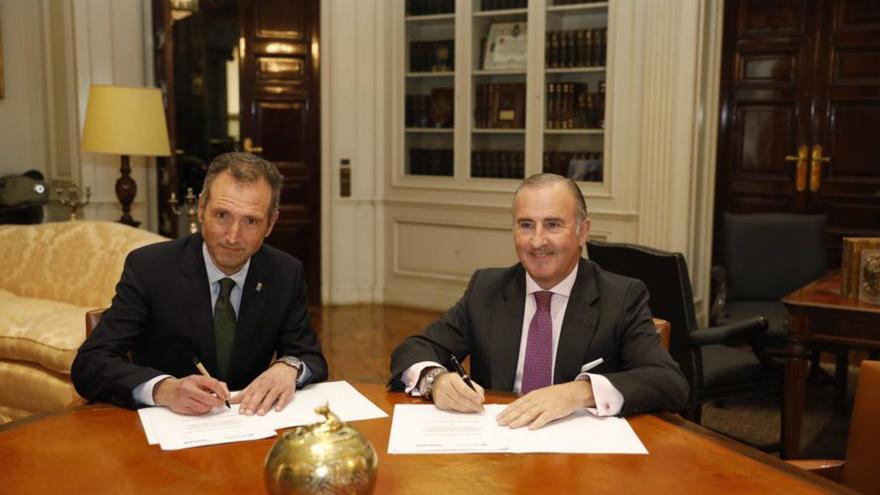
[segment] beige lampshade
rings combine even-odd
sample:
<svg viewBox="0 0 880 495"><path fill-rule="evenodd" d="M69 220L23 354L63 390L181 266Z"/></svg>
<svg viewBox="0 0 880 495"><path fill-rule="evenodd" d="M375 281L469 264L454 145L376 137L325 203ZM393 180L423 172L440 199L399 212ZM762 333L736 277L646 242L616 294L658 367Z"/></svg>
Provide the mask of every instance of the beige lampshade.
<svg viewBox="0 0 880 495"><path fill-rule="evenodd" d="M170 156L168 133L161 93L159 89L154 88L93 85L90 89L81 146L82 151L107 154L153 156Z"/></svg>

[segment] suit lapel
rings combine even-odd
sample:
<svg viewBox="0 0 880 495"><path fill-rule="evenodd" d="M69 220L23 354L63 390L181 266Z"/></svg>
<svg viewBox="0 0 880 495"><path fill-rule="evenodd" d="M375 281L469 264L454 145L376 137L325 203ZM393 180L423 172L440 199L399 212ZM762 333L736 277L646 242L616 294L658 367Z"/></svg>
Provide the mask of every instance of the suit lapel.
<svg viewBox="0 0 880 495"><path fill-rule="evenodd" d="M183 256L180 260L180 269L183 274L182 281L182 292L184 299L184 306L188 314L194 339L198 342L199 348L192 351L199 353L196 355L212 373L216 373L216 353L213 323L213 315L211 309L211 298L204 258L202 254L202 237L196 233L188 242Z"/></svg>
<svg viewBox="0 0 880 495"><path fill-rule="evenodd" d="M579 262L577 276L569 299L560 333L556 357L554 377L553 383L563 383L571 380L579 373L595 331L599 315L598 311L593 305L599 296L596 275L589 262L582 258Z"/></svg>
<svg viewBox="0 0 880 495"><path fill-rule="evenodd" d="M519 266L503 291L501 304L492 313L492 332L491 388L499 390L513 390L516 369L520 347L525 298L525 273L523 268Z"/></svg>
<svg viewBox="0 0 880 495"><path fill-rule="evenodd" d="M271 294L272 286L271 272L268 268L266 260L262 249L251 257L251 261L243 289L239 310L235 336L229 370L229 374L233 376L241 367L236 365L249 350L245 342L254 341L253 333L261 330L263 316L266 310L267 300L267 294Z"/></svg>

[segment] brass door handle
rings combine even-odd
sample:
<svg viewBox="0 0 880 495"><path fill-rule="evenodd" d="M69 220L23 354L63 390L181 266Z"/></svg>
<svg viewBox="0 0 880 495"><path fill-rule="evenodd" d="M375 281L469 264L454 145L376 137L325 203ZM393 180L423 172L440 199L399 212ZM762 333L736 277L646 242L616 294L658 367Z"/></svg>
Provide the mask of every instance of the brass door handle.
<svg viewBox="0 0 880 495"><path fill-rule="evenodd" d="M254 154L260 154L263 152L263 148L258 146L253 146L252 138L248 137L244 139L243 145L244 151Z"/></svg>
<svg viewBox="0 0 880 495"><path fill-rule="evenodd" d="M808 145L800 145L796 156L789 155L785 156L785 160L796 162L796 191L799 192L806 190L807 182L807 171L808 149Z"/></svg>
<svg viewBox="0 0 880 495"><path fill-rule="evenodd" d="M822 146L817 144L813 146L811 154L810 186L810 192L818 192L821 186L822 172L822 162L830 164L831 160L830 157L822 156Z"/></svg>

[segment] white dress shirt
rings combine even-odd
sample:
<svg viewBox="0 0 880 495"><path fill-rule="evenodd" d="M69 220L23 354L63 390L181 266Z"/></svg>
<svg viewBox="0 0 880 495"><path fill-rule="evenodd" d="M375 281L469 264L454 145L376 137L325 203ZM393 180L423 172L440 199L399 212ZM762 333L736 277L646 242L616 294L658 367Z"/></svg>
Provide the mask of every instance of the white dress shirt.
<svg viewBox="0 0 880 495"><path fill-rule="evenodd" d="M211 294L211 309L213 313L220 291L220 281L224 278L231 278L235 283L230 293L229 300L233 307L237 320L239 312L243 290L250 264L249 258L241 269L233 275L227 275L215 265L204 241L201 247ZM153 399L153 389L157 383L171 375L164 374L155 377L137 386L132 393L134 401L140 405L152 406L156 405ZM297 384L302 384L312 374L307 365L303 363L302 373L297 377Z"/></svg>
<svg viewBox="0 0 880 495"><path fill-rule="evenodd" d="M624 399L622 395L605 376L589 373L581 373L574 380L590 380L596 405L596 408L589 408L593 413L603 417L617 415L623 407ZM551 300L552 344L552 360L551 377L555 371L555 365L557 350L562 324L569 299L577 274L577 264L566 278L548 290L553 293ZM537 308L533 293L545 290L526 272L526 284L525 307L523 317L520 347L514 381L514 393L521 393L521 388L526 348L529 328ZM423 370L427 367L443 366L435 362L423 361L410 366L400 377L406 387L405 391L415 397L419 395L417 384Z"/></svg>

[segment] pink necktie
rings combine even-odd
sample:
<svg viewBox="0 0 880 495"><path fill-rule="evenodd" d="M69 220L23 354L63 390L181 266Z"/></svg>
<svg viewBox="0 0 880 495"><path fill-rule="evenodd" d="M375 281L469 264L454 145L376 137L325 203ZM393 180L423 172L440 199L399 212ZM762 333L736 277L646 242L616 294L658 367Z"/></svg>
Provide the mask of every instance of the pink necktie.
<svg viewBox="0 0 880 495"><path fill-rule="evenodd" d="M551 385L552 381L551 371L552 367L552 325L550 312L552 293L546 290L533 293L537 308L529 327L524 364L521 391L523 395L533 390Z"/></svg>

